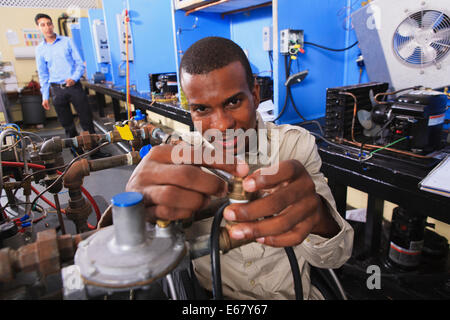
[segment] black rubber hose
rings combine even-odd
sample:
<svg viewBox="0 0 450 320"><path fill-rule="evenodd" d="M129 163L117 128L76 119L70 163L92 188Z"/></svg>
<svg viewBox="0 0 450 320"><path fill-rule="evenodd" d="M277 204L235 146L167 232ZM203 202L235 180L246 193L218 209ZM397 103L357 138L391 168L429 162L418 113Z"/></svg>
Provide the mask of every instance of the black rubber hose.
<svg viewBox="0 0 450 320"><path fill-rule="evenodd" d="M299 111L296 106L293 98L292 95L290 87L288 87L288 91L291 102L294 108L294 109L299 117L304 121L306 121L306 120Z"/></svg>
<svg viewBox="0 0 450 320"><path fill-rule="evenodd" d="M220 249L219 245L220 225L223 218L223 212L225 208L229 203L227 200L219 209L214 216L211 228L210 239L210 247L212 286L213 300L222 300L223 296L221 276L220 259ZM303 300L303 293L301 277L298 262L292 247L284 247L289 261L293 275L296 300Z"/></svg>
<svg viewBox="0 0 450 320"><path fill-rule="evenodd" d="M227 202L223 204L215 214L213 220L211 228L210 239L210 249L211 265L212 287L213 300L222 300L223 296L221 276L220 263L220 249L219 245L220 227L221 222L223 218L223 211L229 204L228 200Z"/></svg>
<svg viewBox="0 0 450 320"><path fill-rule="evenodd" d="M337 52L340 52L348 50L352 48L359 43L357 41L348 47L340 49L335 49L324 46L317 44L305 41L304 43L305 45L309 45L317 47L325 50Z"/></svg>
<svg viewBox="0 0 450 320"><path fill-rule="evenodd" d="M296 258L295 253L292 247L284 247L285 251L287 255L290 265L294 281L294 288L295 292L296 300L303 300L303 289L302 285L301 276L297 259Z"/></svg>
<svg viewBox="0 0 450 320"><path fill-rule="evenodd" d="M289 88L290 87L286 86L286 92L284 104L282 108L282 109L278 115L272 122L274 122L276 121L283 115L288 103L289 95ZM284 60L285 70L286 80L289 78L290 74L290 70L291 60L289 62L289 68L288 65L288 56L286 55L284 56Z"/></svg>

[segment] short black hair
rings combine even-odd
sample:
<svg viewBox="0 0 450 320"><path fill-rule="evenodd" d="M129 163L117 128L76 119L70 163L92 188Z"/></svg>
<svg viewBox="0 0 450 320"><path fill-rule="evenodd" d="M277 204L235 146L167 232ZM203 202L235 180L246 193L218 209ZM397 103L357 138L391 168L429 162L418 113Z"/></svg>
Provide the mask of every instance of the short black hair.
<svg viewBox="0 0 450 320"><path fill-rule="evenodd" d="M38 13L35 17L35 22L37 26L38 24L38 20L42 18L45 18L50 20L51 21L52 21L51 17L49 15L42 13Z"/></svg>
<svg viewBox="0 0 450 320"><path fill-rule="evenodd" d="M232 40L220 37L205 37L196 42L188 48L182 57L179 69L179 73L184 72L195 75L202 74L206 74L217 69L223 68L233 62L238 61L242 64L246 73L246 79L250 90L252 90L254 85L254 79L248 58L242 48L234 42Z"/></svg>

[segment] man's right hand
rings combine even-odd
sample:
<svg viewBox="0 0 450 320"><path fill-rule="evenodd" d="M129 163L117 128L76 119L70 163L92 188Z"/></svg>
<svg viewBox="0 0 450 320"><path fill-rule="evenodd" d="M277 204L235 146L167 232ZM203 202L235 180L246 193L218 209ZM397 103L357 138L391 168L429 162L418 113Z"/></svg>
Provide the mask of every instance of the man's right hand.
<svg viewBox="0 0 450 320"><path fill-rule="evenodd" d="M49 100L43 100L42 105L45 110L50 110L50 107Z"/></svg>
<svg viewBox="0 0 450 320"><path fill-rule="evenodd" d="M175 147L171 145L154 146L150 151L141 161L132 174L126 186L126 191L133 191L142 193L144 197L144 202L149 220L153 222L157 219L166 220L177 220L190 218L194 212L206 206L209 202L211 196L224 197L227 193L227 184L223 180L212 174L203 171L199 166L219 169L240 177L246 176L250 170L247 164L238 164L237 158L233 164L207 164L204 160L200 165L183 164L174 164L172 157L172 151ZM193 147L188 147L182 151L191 152L191 159L195 159Z"/></svg>

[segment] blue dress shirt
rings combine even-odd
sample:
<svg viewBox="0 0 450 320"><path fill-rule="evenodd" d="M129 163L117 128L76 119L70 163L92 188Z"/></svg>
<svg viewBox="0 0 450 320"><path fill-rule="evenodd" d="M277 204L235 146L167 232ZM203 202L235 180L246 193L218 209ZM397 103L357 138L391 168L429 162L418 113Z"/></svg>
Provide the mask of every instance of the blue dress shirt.
<svg viewBox="0 0 450 320"><path fill-rule="evenodd" d="M52 43L48 43L44 40L36 47L36 61L43 100L49 100L49 93L50 83L56 83L61 84L65 82L65 80L70 78L76 82L81 78L85 71L85 67L78 50L75 44L71 38L64 36L56 35L56 40Z"/></svg>

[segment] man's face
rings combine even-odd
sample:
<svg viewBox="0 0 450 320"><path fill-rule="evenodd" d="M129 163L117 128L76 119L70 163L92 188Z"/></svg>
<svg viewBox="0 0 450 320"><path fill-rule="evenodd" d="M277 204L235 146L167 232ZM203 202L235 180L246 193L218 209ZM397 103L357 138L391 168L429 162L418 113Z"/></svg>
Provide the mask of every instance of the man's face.
<svg viewBox="0 0 450 320"><path fill-rule="evenodd" d="M47 18L40 18L37 22L40 30L43 34L45 38L49 38L53 37L54 33L54 28L53 24L51 20Z"/></svg>
<svg viewBox="0 0 450 320"><path fill-rule="evenodd" d="M259 104L259 87L256 81L252 90L248 86L245 69L239 61L235 61L220 69L214 70L206 74L195 75L181 72L181 79L182 87L189 105L192 119L197 130L203 134L208 130L208 132L215 131L221 135L224 139L212 142L215 147L225 149L229 151L233 150L234 154L242 152L242 144L238 151L238 139L234 136L226 135L227 131L240 129L244 130L251 129L256 129L256 110ZM247 145L248 139L245 140Z"/></svg>

